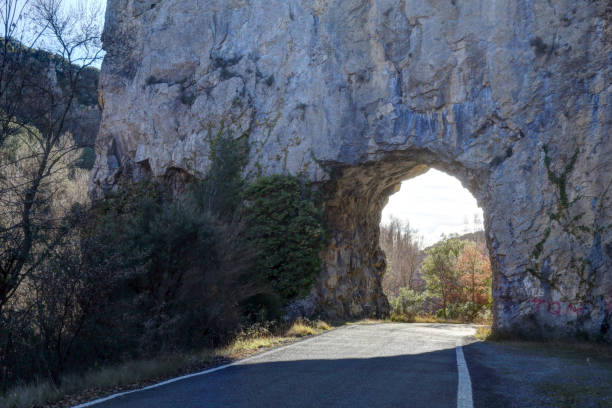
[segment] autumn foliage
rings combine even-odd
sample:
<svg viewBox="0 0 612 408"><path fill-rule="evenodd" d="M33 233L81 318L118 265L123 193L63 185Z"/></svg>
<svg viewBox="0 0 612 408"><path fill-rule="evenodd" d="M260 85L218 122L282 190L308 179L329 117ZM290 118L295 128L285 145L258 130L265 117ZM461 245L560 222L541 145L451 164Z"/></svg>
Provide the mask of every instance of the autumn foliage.
<svg viewBox="0 0 612 408"><path fill-rule="evenodd" d="M476 313L489 304L491 300L490 292L491 284L491 268L490 261L486 253L486 248L481 244L468 242L464 247L462 252L457 260L456 267L459 273L459 285L462 290L462 302L471 302Z"/></svg>
<svg viewBox="0 0 612 408"><path fill-rule="evenodd" d="M440 241L424 251L424 260L419 264L416 272L410 270L408 283L418 281L425 283L420 286L404 285L387 292L394 316L401 319L413 319L419 315L433 316L445 319L456 319L466 321L473 321L487 314L491 305L491 267L487 251L483 242L476 242L455 237L445 237ZM391 266L399 259L404 259L404 263L415 256L409 250L404 254L393 252L391 258ZM389 268L395 282L402 282L406 280L397 276L399 271ZM413 248L409 244L402 247ZM382 245L385 250L390 246Z"/></svg>

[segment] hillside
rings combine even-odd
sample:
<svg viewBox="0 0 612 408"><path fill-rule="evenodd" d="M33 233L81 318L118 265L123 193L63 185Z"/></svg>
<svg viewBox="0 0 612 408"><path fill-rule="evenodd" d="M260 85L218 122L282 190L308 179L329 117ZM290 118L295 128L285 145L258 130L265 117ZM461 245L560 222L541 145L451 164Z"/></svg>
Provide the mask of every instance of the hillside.
<svg viewBox="0 0 612 408"><path fill-rule="evenodd" d="M68 63L61 56L39 49L26 48L22 44L12 41L6 45L8 51L0 53L0 63L13 86L3 91L2 100L2 110L15 116L20 122L34 125L39 127L47 125L45 112L54 104L58 106L64 106L64 100L70 93L68 87L70 82L67 76L71 72L77 72L73 69L66 69ZM98 103L97 91L99 80L100 70L94 67L87 67L80 70L80 78L77 84L75 95L76 99L72 102L70 110L66 116L66 130L71 132L77 144L81 147L94 147L101 118L101 109ZM4 40L0 38L0 47L5 47ZM7 61L3 61L2 55L8 56ZM13 97L18 93L19 97Z"/></svg>

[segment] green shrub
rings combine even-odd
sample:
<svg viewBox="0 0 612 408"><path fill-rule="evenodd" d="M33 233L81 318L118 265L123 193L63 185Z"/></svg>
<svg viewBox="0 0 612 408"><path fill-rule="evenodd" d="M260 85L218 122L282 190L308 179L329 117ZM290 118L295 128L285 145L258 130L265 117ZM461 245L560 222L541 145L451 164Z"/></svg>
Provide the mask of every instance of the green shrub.
<svg viewBox="0 0 612 408"><path fill-rule="evenodd" d="M397 317L401 317L409 321L415 318L416 316L425 314L424 305L428 298L426 294L417 292L408 288L400 288L398 296L389 298L389 302L391 307L391 314Z"/></svg>
<svg viewBox="0 0 612 408"><path fill-rule="evenodd" d="M327 240L322 208L315 203L315 198L312 192L300 183L296 177L278 175L260 178L247 189L247 235L257 252L257 259L255 267L256 274L279 294L285 303L308 294L323 264L319 255Z"/></svg>

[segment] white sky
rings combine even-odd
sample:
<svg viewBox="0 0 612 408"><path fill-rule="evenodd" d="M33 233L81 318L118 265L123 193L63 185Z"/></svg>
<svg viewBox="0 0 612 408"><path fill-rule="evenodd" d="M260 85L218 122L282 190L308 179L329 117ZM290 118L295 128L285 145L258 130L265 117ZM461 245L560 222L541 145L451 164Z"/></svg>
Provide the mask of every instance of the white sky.
<svg viewBox="0 0 612 408"><path fill-rule="evenodd" d="M411 228L418 230L418 234L423 236L425 246L432 245L440 239L441 234L473 232L474 228L474 217L476 213L481 221L483 219L483 212L478 206L476 201L469 191L462 186L459 180L435 169L432 169L424 175L403 182L399 192L391 196L388 204L383 211L382 218L382 224L388 222L391 216L410 222ZM485 229L480 221L476 229ZM467 232L465 222L466 216L469 223Z"/></svg>

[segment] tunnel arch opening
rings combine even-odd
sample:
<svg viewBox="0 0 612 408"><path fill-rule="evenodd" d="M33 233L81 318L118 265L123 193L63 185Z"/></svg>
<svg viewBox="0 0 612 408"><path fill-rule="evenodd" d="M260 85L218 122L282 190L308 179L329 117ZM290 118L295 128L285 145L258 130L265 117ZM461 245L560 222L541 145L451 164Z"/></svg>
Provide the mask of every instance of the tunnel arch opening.
<svg viewBox="0 0 612 408"><path fill-rule="evenodd" d="M387 204L390 196L399 191L402 182L415 178L435 169L459 180L477 201L484 212L484 224L486 237L487 211L483 198L485 190L483 182L487 175L466 167L450 158L441 157L431 150L384 152L365 164L332 168L332 180L326 185L327 197L325 204L325 214L331 233L329 246L323 254L323 270L313 289L315 313L332 318L389 317L390 308L389 302L382 288L382 281L387 265L385 254L380 246L380 227L383 210ZM495 288L496 272L495 260L491 258L491 266L493 277L493 288Z"/></svg>
<svg viewBox="0 0 612 408"><path fill-rule="evenodd" d="M482 210L474 197L456 178L431 167L426 173L403 182L397 192L389 196L388 203L383 210L380 228L380 245L386 257L386 268L382 281L383 291L390 303L392 318L401 321L411 321L417 318L437 317L469 322L491 320L491 279L490 256L485 240Z"/></svg>

